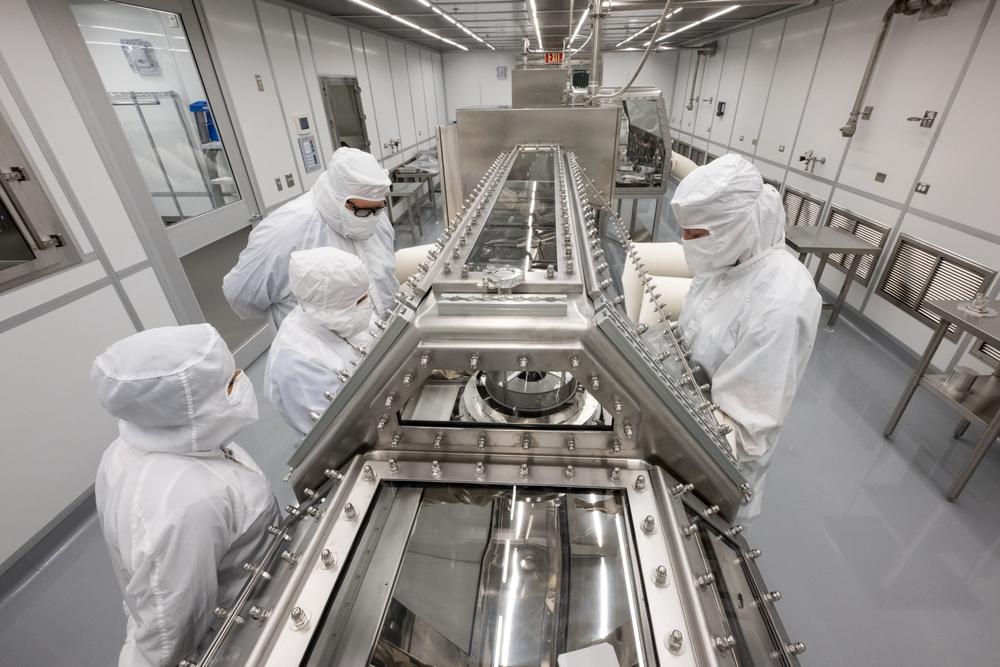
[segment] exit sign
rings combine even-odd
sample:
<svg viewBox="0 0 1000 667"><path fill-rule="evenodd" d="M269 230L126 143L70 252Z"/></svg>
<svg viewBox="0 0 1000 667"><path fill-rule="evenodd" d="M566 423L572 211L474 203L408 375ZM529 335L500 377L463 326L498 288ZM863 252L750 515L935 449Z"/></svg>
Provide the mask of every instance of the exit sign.
<svg viewBox="0 0 1000 667"><path fill-rule="evenodd" d="M563 52L555 52L553 53L545 53L545 64L561 64L563 61Z"/></svg>

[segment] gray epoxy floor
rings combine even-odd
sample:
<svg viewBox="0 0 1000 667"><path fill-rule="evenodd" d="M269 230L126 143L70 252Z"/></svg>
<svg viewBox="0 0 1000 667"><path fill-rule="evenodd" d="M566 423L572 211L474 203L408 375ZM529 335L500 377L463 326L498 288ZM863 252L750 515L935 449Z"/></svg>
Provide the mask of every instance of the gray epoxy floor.
<svg viewBox="0 0 1000 667"><path fill-rule="evenodd" d="M769 586L784 593L777 607L792 640L807 643L803 666L905 665L909 667L995 665L1000 659L1000 450L991 451L957 503L947 503L943 495L980 433L972 427L960 441L950 439L957 418L923 390L919 390L891 441L880 434L914 364L842 320L834 334L820 332L804 381L785 424L766 486L763 514L746 533L751 545L764 551L758 563ZM125 634L121 599L96 519L90 520L11 595L0 601L0 665L113 665ZM237 438L267 474L282 506L294 500L288 486L280 481L298 439L260 394L264 357L245 369L258 390L260 420ZM662 220L657 240L672 239ZM438 233L425 224L425 243Z"/></svg>

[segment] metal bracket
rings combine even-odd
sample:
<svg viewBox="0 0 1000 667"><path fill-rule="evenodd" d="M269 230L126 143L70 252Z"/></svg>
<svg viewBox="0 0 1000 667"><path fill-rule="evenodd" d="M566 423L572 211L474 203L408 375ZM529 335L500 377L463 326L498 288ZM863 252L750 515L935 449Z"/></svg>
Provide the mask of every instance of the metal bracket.
<svg viewBox="0 0 1000 667"><path fill-rule="evenodd" d="M931 128L938 112L934 111L926 111L923 117L908 117L907 121L920 123L920 127L927 128Z"/></svg>
<svg viewBox="0 0 1000 667"><path fill-rule="evenodd" d="M10 171L0 171L0 174L6 182L21 182L29 180L25 167L15 166L10 168Z"/></svg>

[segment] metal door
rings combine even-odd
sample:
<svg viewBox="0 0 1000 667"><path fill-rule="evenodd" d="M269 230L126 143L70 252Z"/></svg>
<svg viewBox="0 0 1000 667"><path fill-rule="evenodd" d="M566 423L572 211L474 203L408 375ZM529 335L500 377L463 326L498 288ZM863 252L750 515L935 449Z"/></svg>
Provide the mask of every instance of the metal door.
<svg viewBox="0 0 1000 667"><path fill-rule="evenodd" d="M115 150L114 157L120 168L140 173L147 191L130 193L135 197L151 197L158 219L147 222L164 226L170 247L157 249L177 256L198 308L188 300L182 313L178 319L213 323L233 351L257 336L256 353L266 347L266 319L242 320L231 310L221 291L222 277L234 266L260 210L215 71L198 13L192 0L133 0L127 1L69 0L70 9L91 57L129 150ZM257 355L242 354L244 363Z"/></svg>
<svg viewBox="0 0 1000 667"><path fill-rule="evenodd" d="M355 77L335 77L321 76L320 81L334 150L343 147L350 147L370 152L370 141L367 130L366 117L363 107L360 87Z"/></svg>

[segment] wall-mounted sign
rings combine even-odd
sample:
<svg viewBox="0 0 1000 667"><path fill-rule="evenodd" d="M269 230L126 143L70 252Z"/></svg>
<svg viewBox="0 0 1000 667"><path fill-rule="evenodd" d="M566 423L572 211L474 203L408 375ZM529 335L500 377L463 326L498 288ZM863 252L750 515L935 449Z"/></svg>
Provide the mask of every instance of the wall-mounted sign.
<svg viewBox="0 0 1000 667"><path fill-rule="evenodd" d="M561 64L563 61L563 52L555 52L553 53L545 53L545 64Z"/></svg>
<svg viewBox="0 0 1000 667"><path fill-rule="evenodd" d="M497 80L507 80L507 66L496 66L497 74Z"/></svg>

